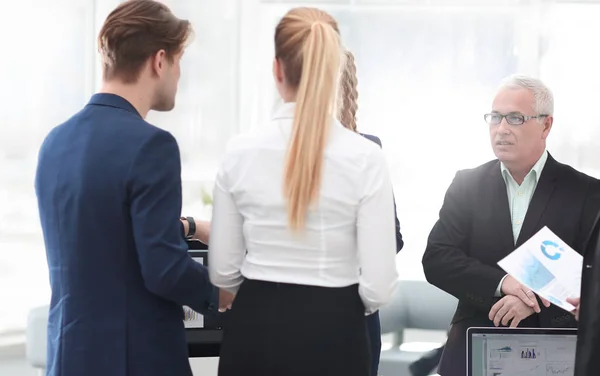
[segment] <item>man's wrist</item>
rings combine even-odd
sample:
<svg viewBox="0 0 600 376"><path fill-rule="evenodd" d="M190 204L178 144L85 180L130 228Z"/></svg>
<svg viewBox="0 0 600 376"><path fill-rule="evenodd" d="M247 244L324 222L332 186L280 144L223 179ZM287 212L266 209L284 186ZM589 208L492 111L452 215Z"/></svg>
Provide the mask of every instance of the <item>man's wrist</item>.
<svg viewBox="0 0 600 376"><path fill-rule="evenodd" d="M502 285L505 279L507 278L508 274L506 274L500 281L497 288L495 295L495 297L503 297L504 295L504 293L502 291Z"/></svg>
<svg viewBox="0 0 600 376"><path fill-rule="evenodd" d="M195 221L193 217L181 217L181 221L183 225L184 229L184 237L187 239L193 239L195 235L196 231L196 226Z"/></svg>
<svg viewBox="0 0 600 376"><path fill-rule="evenodd" d="M196 239L197 239L206 244L210 243L209 242L210 232L210 221L199 220L196 226L195 240Z"/></svg>

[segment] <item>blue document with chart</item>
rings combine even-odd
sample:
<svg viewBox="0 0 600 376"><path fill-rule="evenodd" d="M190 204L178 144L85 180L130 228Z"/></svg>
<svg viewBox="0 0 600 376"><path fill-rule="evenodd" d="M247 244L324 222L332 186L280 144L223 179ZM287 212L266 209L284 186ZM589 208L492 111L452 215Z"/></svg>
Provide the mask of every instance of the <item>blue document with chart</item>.
<svg viewBox="0 0 600 376"><path fill-rule="evenodd" d="M551 231L548 227L545 227L509 255L498 262L499 266L514 278L540 296L554 304L568 311L576 309L565 300L569 297L579 297L581 286L581 277L583 262L583 257L569 246Z"/></svg>

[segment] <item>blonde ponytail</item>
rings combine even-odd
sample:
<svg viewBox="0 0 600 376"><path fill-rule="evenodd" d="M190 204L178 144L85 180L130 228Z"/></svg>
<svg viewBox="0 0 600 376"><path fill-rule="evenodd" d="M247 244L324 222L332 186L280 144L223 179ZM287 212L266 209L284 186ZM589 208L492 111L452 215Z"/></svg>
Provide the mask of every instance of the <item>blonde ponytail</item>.
<svg viewBox="0 0 600 376"><path fill-rule="evenodd" d="M304 227L308 210L310 206L318 196L320 188L325 146L327 141L327 135L334 116L338 78L340 70L341 56L339 36L332 26L326 22L316 21L311 24L309 33L304 42L302 50L302 69L296 99L296 109L285 169L284 193L288 201L288 218L291 229L299 229Z"/></svg>

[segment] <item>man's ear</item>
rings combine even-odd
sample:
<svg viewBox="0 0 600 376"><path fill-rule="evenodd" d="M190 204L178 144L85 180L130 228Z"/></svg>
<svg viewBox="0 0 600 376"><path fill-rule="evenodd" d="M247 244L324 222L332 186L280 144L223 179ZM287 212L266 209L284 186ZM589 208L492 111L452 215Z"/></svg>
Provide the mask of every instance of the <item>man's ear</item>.
<svg viewBox="0 0 600 376"><path fill-rule="evenodd" d="M549 134L553 124L553 116L547 116L544 120L543 127L544 127L543 131L542 138L545 139L547 138Z"/></svg>
<svg viewBox="0 0 600 376"><path fill-rule="evenodd" d="M163 72L166 67L166 51L161 49L151 57L151 66L153 74L159 77L162 76Z"/></svg>

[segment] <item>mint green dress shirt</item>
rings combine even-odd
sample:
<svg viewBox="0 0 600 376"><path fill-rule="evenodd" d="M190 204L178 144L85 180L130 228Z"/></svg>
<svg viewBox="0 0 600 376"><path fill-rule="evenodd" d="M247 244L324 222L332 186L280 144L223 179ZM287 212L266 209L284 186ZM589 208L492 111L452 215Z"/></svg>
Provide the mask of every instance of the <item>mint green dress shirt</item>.
<svg viewBox="0 0 600 376"><path fill-rule="evenodd" d="M501 162L501 168L502 176L506 184L510 215L512 226L514 243L516 243L531 200L535 191L548 156L547 150L542 155L530 171L525 177L521 185L516 182L505 165ZM501 287L505 277L501 281L497 289L496 296L501 296Z"/></svg>

